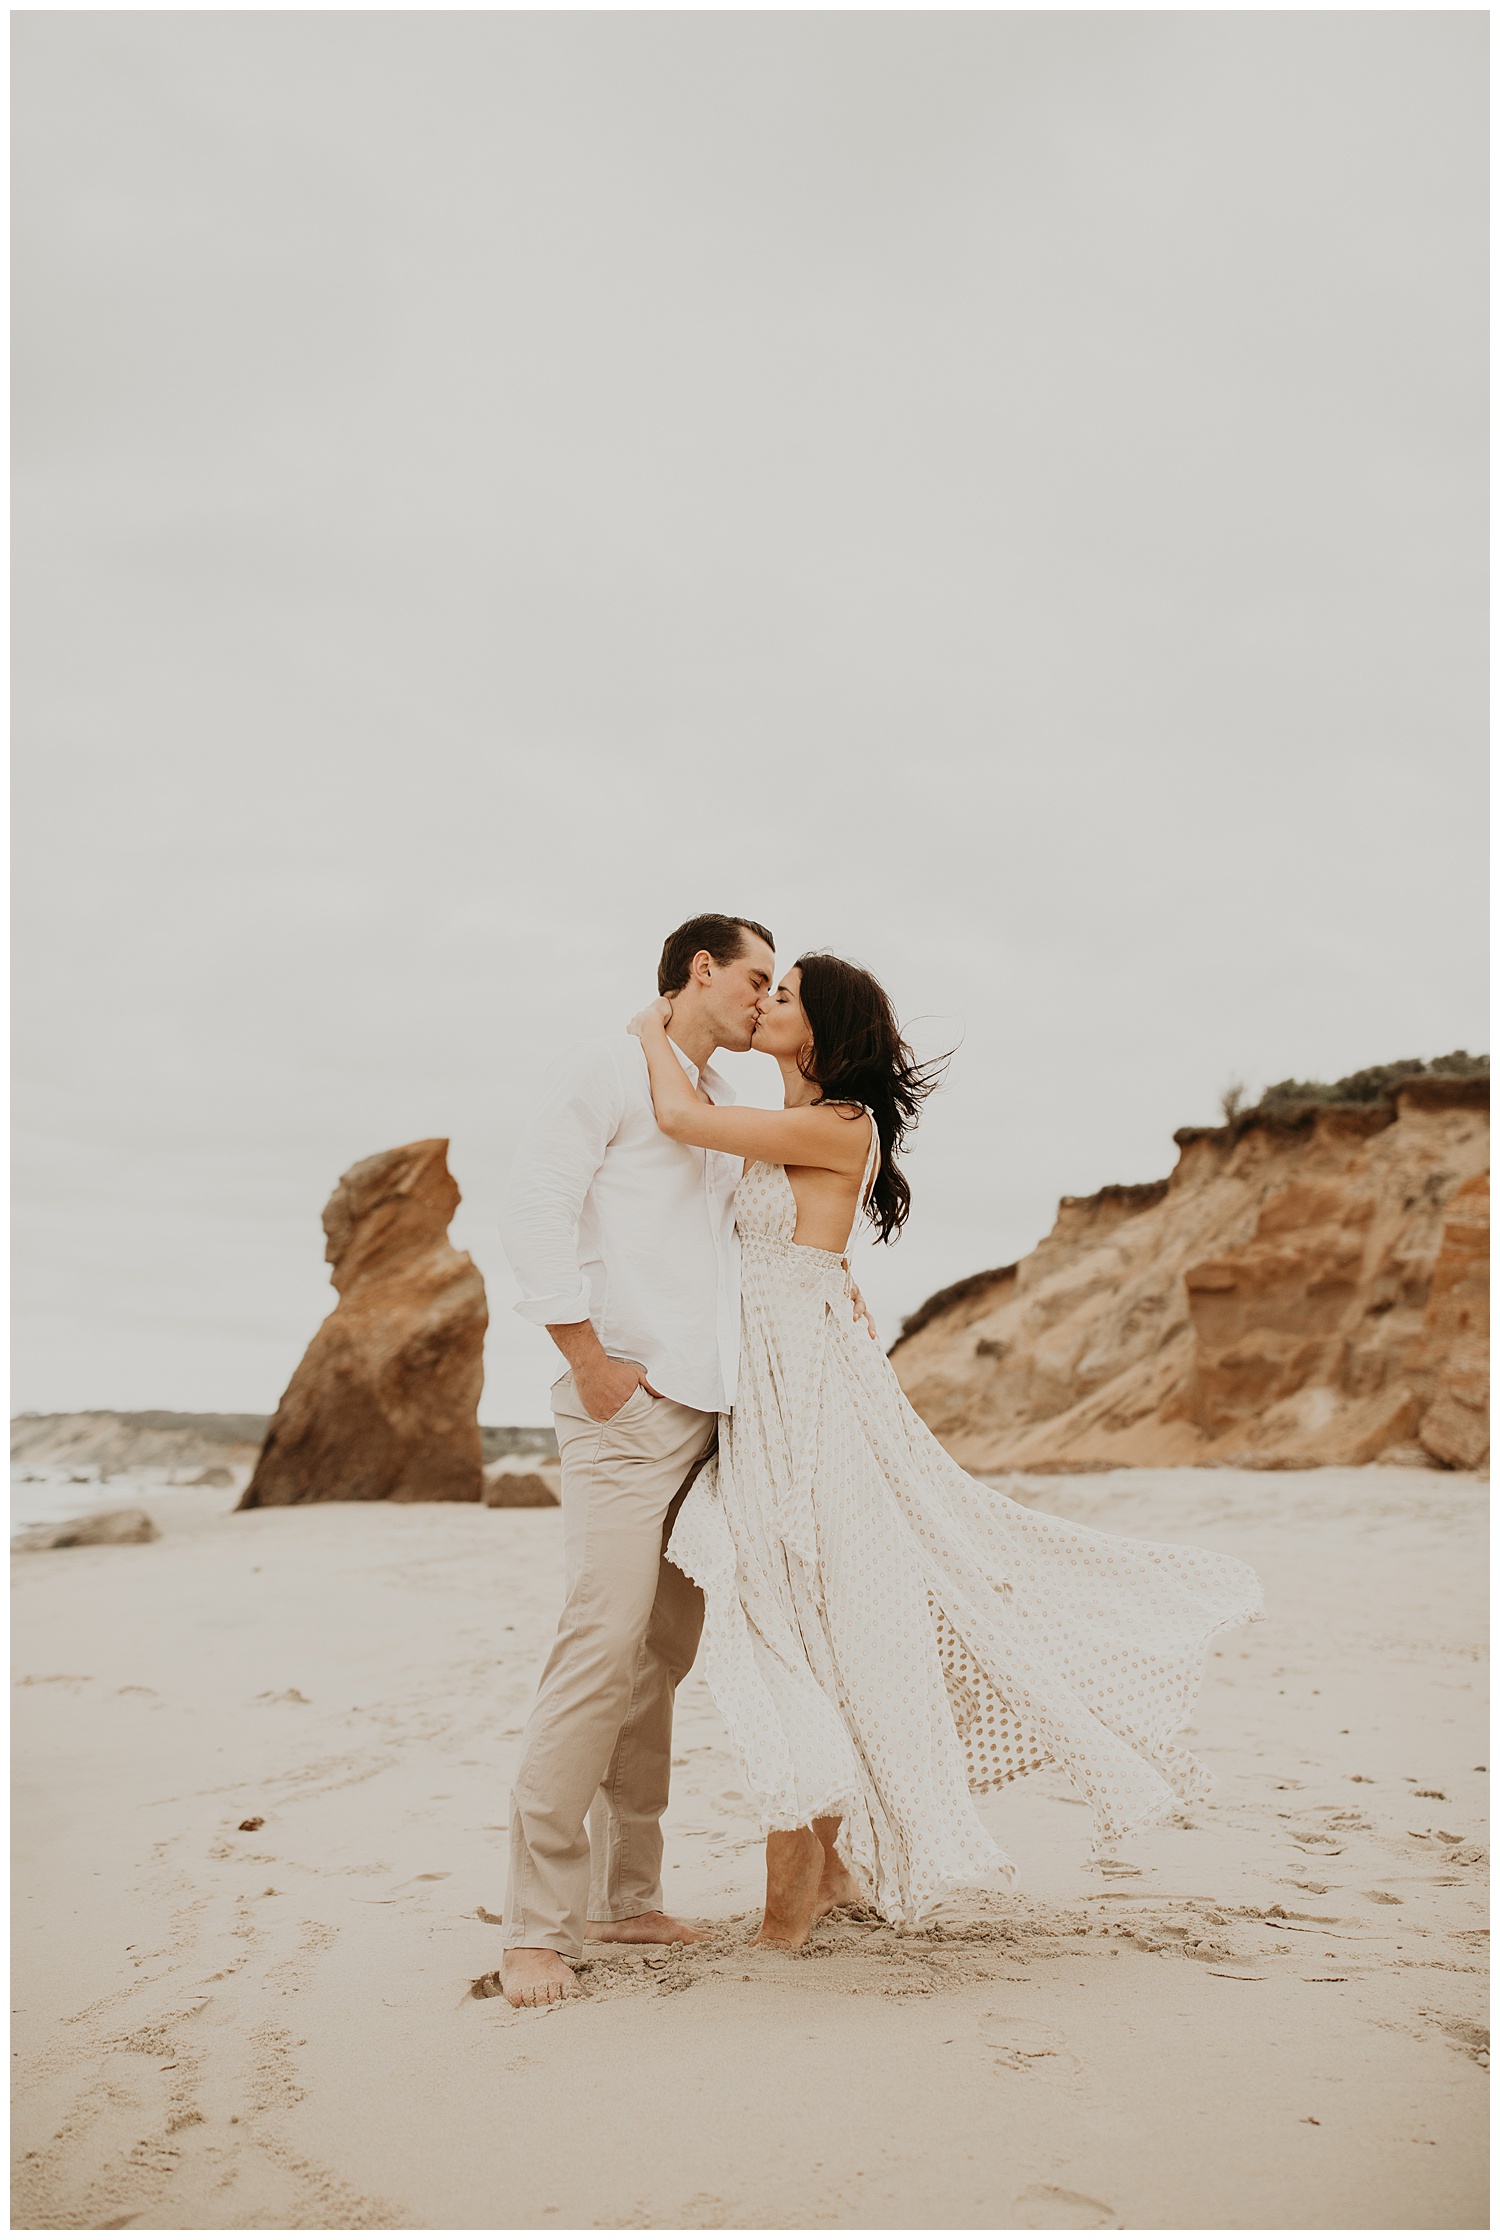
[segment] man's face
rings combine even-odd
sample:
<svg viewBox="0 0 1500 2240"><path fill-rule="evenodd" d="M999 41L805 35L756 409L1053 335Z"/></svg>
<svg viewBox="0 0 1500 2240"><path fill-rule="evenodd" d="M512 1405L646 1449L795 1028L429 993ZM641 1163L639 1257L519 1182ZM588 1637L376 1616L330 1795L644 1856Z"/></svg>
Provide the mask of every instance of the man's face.
<svg viewBox="0 0 1500 2240"><path fill-rule="evenodd" d="M741 954L725 966L710 963L710 978L705 991L704 1007L714 1027L719 1047L736 1052L750 1049L764 999L772 988L775 970L774 953L762 940L746 931Z"/></svg>

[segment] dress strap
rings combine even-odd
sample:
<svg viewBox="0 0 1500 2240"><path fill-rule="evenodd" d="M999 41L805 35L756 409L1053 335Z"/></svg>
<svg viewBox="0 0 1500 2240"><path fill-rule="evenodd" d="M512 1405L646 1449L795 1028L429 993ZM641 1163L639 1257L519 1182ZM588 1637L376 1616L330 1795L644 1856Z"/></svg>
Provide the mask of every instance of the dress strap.
<svg viewBox="0 0 1500 2240"><path fill-rule="evenodd" d="M857 1206L856 1222L866 1211L870 1191L879 1169L880 1157L880 1139L874 1117L864 1106L860 1108L865 1111L871 1122L871 1135L869 1152L860 1184Z"/></svg>

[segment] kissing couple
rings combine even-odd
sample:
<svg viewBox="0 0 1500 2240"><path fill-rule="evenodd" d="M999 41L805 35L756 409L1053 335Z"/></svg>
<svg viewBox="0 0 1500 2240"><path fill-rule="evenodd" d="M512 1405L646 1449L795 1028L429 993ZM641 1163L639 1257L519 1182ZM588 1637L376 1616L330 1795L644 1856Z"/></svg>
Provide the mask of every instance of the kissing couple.
<svg viewBox="0 0 1500 2240"><path fill-rule="evenodd" d="M501 1223L525 1318L545 1327L568 1365L551 1390L562 1468L565 1604L524 1735L511 1798L501 1986L513 2006L543 2005L573 1994L585 1940L666 1944L706 1935L664 1912L661 1867L675 1689L698 1653L766 1838L766 1895L758 1942L793 1949L835 1907L863 1903L894 1924L916 1923L948 1892L1014 1879L1015 1870L976 1814L972 1796L1055 1764L1092 1804L1096 1853L1207 1793L1207 1775L1175 1740L1195 1702L1206 1642L1260 1612L1257 1575L1229 1555L1115 1537L1031 1510L974 1480L952 1461L907 1402L850 1280L846 1249L862 1219L888 1244L907 1218L911 1192L897 1162L936 1076L913 1059L882 986L858 964L812 952L777 980L772 933L752 920L704 914L669 935L658 968L659 997L621 1033L579 1046L554 1067L518 1149ZM754 1048L776 1059L784 1084L783 1110L740 1109L709 1059Z"/></svg>

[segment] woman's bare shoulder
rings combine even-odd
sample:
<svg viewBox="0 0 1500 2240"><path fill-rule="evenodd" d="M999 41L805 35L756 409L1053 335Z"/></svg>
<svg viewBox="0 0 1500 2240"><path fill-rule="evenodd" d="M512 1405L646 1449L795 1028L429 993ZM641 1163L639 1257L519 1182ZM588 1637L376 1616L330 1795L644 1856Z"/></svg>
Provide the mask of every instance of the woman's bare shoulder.
<svg viewBox="0 0 1500 2240"><path fill-rule="evenodd" d="M867 1107L854 1102L821 1100L818 1104L810 1109L827 1112L844 1121L870 1118Z"/></svg>

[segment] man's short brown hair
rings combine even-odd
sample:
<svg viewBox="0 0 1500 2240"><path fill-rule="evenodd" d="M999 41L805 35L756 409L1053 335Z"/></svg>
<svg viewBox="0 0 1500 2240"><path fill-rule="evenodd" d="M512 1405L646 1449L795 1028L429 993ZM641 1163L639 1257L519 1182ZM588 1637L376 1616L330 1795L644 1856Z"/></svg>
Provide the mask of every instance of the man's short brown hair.
<svg viewBox="0 0 1500 2240"><path fill-rule="evenodd" d="M694 955L706 950L717 965L726 966L743 953L746 933L759 939L774 951L776 941L768 929L752 920L717 914L703 914L689 919L666 938L658 969L658 991L661 996L671 996L686 987Z"/></svg>

